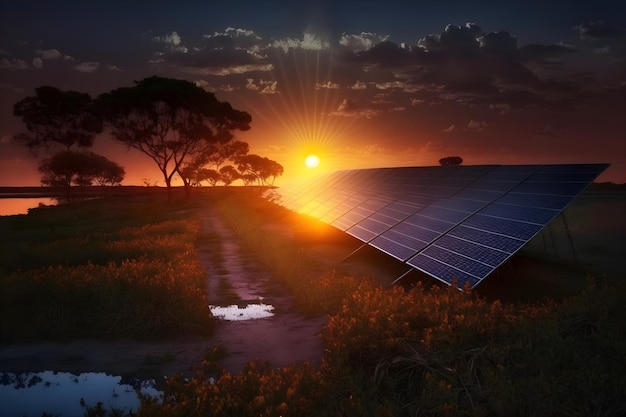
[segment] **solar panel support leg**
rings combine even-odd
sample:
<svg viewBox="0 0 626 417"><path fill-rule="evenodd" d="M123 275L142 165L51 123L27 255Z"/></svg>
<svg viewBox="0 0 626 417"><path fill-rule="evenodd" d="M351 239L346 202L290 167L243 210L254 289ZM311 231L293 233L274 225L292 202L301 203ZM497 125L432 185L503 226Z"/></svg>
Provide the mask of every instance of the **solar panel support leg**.
<svg viewBox="0 0 626 417"><path fill-rule="evenodd" d="M573 241L569 228L564 212L561 212L561 217L562 217L565 228L566 233L572 250L572 252L576 265L579 265L579 262L576 250Z"/></svg>
<svg viewBox="0 0 626 417"><path fill-rule="evenodd" d="M394 285L401 280L406 276L412 272L413 271L413 267L405 272L400 276L393 281L388 285L390 287Z"/></svg>
<svg viewBox="0 0 626 417"><path fill-rule="evenodd" d="M364 247L368 245L367 244L363 244L360 246L345 257L343 258L341 262L344 262L352 256L354 255Z"/></svg>

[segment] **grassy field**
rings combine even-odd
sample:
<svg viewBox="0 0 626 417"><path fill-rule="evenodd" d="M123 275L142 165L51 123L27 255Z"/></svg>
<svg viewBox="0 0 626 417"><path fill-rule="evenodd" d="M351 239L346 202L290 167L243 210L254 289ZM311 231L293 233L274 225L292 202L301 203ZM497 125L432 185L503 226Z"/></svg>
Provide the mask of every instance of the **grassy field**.
<svg viewBox="0 0 626 417"><path fill-rule="evenodd" d="M204 275L199 269L194 243L199 229L193 210L210 204L283 288L294 295L296 309L313 314L328 314L328 321L322 333L324 356L319 368L299 363L280 370L252 361L241 374L231 375L217 365L221 349L211 350L192 378L169 378L162 403L145 398L138 416L327 416L344 415L375 416L479 416L538 415L567 416L617 416L626 414L626 320L620 309L626 299L623 285L616 279L591 278L573 294L556 299L546 298L539 290L535 299L501 301L493 296L486 298L477 293L417 283L410 288L385 288L378 281L327 271L308 248L329 236L259 198L258 192L246 193L232 189L187 200L116 199L41 210L17 218L0 218L1 248L2 281L1 306L3 337L9 340L42 337L113 336L124 335L173 337L212 328L204 297ZM271 231L276 223L296 227L289 233Z"/></svg>
<svg viewBox="0 0 626 417"><path fill-rule="evenodd" d="M6 341L37 339L69 339L79 337L173 337L188 334L208 334L214 322L206 307L206 278L196 255L195 242L199 229L198 221L191 214L181 215L181 211L189 210L190 201L174 201L169 204L160 196L138 198L122 197L91 201L34 210L27 216L0 217L0 232L3 237L0 247L1 282L0 303L2 339Z"/></svg>

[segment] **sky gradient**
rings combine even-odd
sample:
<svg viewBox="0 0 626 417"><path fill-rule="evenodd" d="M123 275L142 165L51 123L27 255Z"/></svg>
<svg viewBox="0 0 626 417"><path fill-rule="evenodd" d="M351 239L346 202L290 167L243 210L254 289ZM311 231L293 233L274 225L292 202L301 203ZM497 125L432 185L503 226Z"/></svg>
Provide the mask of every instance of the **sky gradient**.
<svg viewBox="0 0 626 417"><path fill-rule="evenodd" d="M317 1L287 2L230 1L220 6L213 2L180 2L168 5L142 1L48 2L24 1L0 5L0 185L39 185L38 161L22 147L11 143L13 136L26 128L12 113L13 103L34 94L34 88L44 85L90 93L93 97L153 75L190 80L252 116L251 129L235 136L251 145L251 152L274 159L285 167L285 174L276 184L301 176L337 169L392 166L436 165L442 156L460 155L466 164L607 163L613 164L598 180L626 183L626 3L611 1L575 2L568 1L534 2ZM94 150L126 168L125 184L164 183L151 159L114 142L106 131L96 138ZM321 161L319 168L307 169L303 162L308 153L317 153Z"/></svg>

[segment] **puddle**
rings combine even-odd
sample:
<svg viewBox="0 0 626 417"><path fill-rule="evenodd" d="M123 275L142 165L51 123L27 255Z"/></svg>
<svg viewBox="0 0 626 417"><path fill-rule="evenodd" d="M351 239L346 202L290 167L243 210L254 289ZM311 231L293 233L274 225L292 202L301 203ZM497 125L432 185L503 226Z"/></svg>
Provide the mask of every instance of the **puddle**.
<svg viewBox="0 0 626 417"><path fill-rule="evenodd" d="M154 380L141 380L92 372L77 374L62 372L45 371L41 372L16 373L0 372L0 416L41 417L44 412L54 416L77 417L85 415L86 409L80 404L83 399L86 406L94 407L100 402L105 410L115 409L120 410L125 414L138 409L140 402L137 391L143 394L157 397L162 393L156 389Z"/></svg>
<svg viewBox="0 0 626 417"><path fill-rule="evenodd" d="M252 320L270 317L274 316L274 307L271 305L259 303L260 304L248 304L244 306L236 305L232 305L224 307L218 306L208 306L214 316L223 320L232 321Z"/></svg>

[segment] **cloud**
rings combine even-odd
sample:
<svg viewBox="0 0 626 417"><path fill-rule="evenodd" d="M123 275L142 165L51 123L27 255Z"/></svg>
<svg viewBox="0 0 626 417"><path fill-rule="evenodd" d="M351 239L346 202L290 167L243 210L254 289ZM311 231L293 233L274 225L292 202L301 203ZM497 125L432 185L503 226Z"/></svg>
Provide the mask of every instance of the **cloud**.
<svg viewBox="0 0 626 417"><path fill-rule="evenodd" d="M424 104L426 101L422 99L412 98L411 99L411 104L412 106L416 106L422 104Z"/></svg>
<svg viewBox="0 0 626 417"><path fill-rule="evenodd" d="M572 46L560 44L545 45L535 44L523 45L519 50L519 56L521 61L528 62L532 62L544 64L560 64L561 62L560 57L578 52L580 51Z"/></svg>
<svg viewBox="0 0 626 417"><path fill-rule="evenodd" d="M450 133L456 130L456 128L454 124L451 124L450 126L444 129L443 130L444 133Z"/></svg>
<svg viewBox="0 0 626 417"><path fill-rule="evenodd" d="M112 71L120 71L118 72L124 71L121 68L115 65L106 65L107 68Z"/></svg>
<svg viewBox="0 0 626 417"><path fill-rule="evenodd" d="M601 20L598 20L593 22L582 24L575 26L574 29L577 30L580 39L610 39L619 37L623 36L626 32L625 30L617 28L611 26L607 23Z"/></svg>
<svg viewBox="0 0 626 417"><path fill-rule="evenodd" d="M296 49L313 50L318 51L329 48L330 44L326 41L322 40L318 35L310 32L304 32L302 39L287 38L276 40L270 45L275 48L280 49L285 53L292 49Z"/></svg>
<svg viewBox="0 0 626 417"><path fill-rule="evenodd" d="M472 119L468 123L467 128L471 130L476 130L481 131L485 129L488 125L486 122L482 121L476 121Z"/></svg>
<svg viewBox="0 0 626 417"><path fill-rule="evenodd" d="M350 89L357 90L363 90L367 88L367 84L363 82L359 81L356 81L350 88Z"/></svg>
<svg viewBox="0 0 626 417"><path fill-rule="evenodd" d="M395 43L388 41L384 41L367 50L356 53L351 60L362 63L380 66L381 67L398 67L417 63L414 58L410 49L402 47Z"/></svg>
<svg viewBox="0 0 626 417"><path fill-rule="evenodd" d="M359 118L364 118L368 119L372 118L376 116L380 113L380 110L373 109L369 108L365 108L359 105L356 101L349 99L344 99L339 105L337 109L329 113L330 116L350 117Z"/></svg>
<svg viewBox="0 0 626 417"><path fill-rule="evenodd" d="M227 27L224 32L215 32L211 35L203 35L207 47L211 49L231 49L235 48L259 50L262 39L251 30L239 28Z"/></svg>
<svg viewBox="0 0 626 417"><path fill-rule="evenodd" d="M390 81L388 82L380 83L376 83L375 85L377 89L381 90L392 89L404 89L405 85L403 82L399 81Z"/></svg>
<svg viewBox="0 0 626 417"><path fill-rule="evenodd" d="M32 63L33 67L39 69L43 67L43 60L39 57L35 57L32 61Z"/></svg>
<svg viewBox="0 0 626 417"><path fill-rule="evenodd" d="M325 83L316 83L315 89L319 89L323 88L328 89L338 89L340 88L339 84L329 81Z"/></svg>
<svg viewBox="0 0 626 417"><path fill-rule="evenodd" d="M176 31L170 33L163 36L156 36L152 38L152 40L160 43L164 44L167 50L172 51L184 53L188 52L188 48L181 44L182 40Z"/></svg>
<svg viewBox="0 0 626 417"><path fill-rule="evenodd" d="M264 72L271 71L274 67L267 59L261 58L256 54L242 49L201 49L199 50L192 50L187 53L175 53L161 56L154 63L160 64L165 62L178 68L183 71L195 74L227 76L225 75L242 74L255 71L259 71Z"/></svg>
<svg viewBox="0 0 626 417"><path fill-rule="evenodd" d="M91 73L95 72L98 68L100 64L99 62L84 62L74 67L74 69L80 72L87 73Z"/></svg>
<svg viewBox="0 0 626 417"><path fill-rule="evenodd" d="M40 57L44 60L57 59L63 57L63 55L60 51L56 49L52 49L46 50L37 49L34 53Z"/></svg>
<svg viewBox="0 0 626 417"><path fill-rule="evenodd" d="M259 92L261 94L279 94L278 87L278 81L268 81L260 79L258 82L251 78L246 79L247 84L246 85L246 89Z"/></svg>
<svg viewBox="0 0 626 417"><path fill-rule="evenodd" d="M168 45L164 50L155 52L149 63L155 65L166 65L184 72L206 76L212 75L221 76L244 74L252 72L267 72L273 70L274 66L263 52L267 45L262 45L260 37L250 30L231 27L227 27L225 31L203 35L199 45L190 48L182 47L182 41L175 31L164 37L154 37L153 40L157 40Z"/></svg>
<svg viewBox="0 0 626 417"><path fill-rule="evenodd" d="M20 59L12 58L8 59L3 57L0 61L0 70L24 70L30 68L28 64L24 61Z"/></svg>
<svg viewBox="0 0 626 417"><path fill-rule="evenodd" d="M372 48L376 44L389 40L389 36L381 36L374 33L367 32L363 32L360 35L350 34L343 33L339 40L339 44L345 47L351 51L356 52L365 51Z"/></svg>

